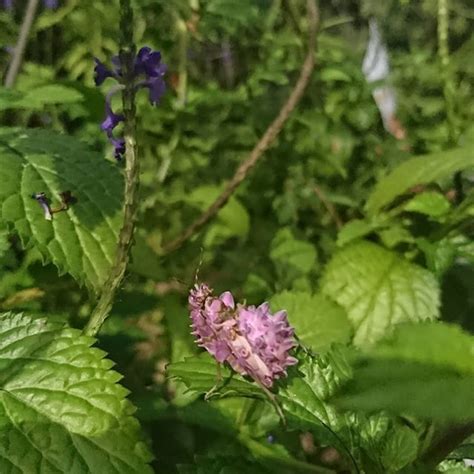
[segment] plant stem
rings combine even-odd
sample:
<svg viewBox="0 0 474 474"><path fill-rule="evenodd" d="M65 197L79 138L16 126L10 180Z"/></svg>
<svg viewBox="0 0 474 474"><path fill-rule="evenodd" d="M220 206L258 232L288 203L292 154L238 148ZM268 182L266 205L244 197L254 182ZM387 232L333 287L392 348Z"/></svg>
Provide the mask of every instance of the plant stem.
<svg viewBox="0 0 474 474"><path fill-rule="evenodd" d="M449 138L450 142L455 143L457 136L454 100L455 93L452 75L450 70L449 47L448 43L449 39L449 19L448 0L438 0L438 54L440 59L443 82L443 91L446 107L446 114L449 131Z"/></svg>
<svg viewBox="0 0 474 474"><path fill-rule="evenodd" d="M188 31L184 19L178 16L176 20L176 29L178 33L178 41L179 55L178 70L179 76L177 92L179 107L183 108L185 106L187 97L187 85L188 79L187 66L188 44Z"/></svg>
<svg viewBox="0 0 474 474"><path fill-rule="evenodd" d="M21 66L26 46L36 12L39 0L29 0L25 12L17 41L12 54L12 58L5 79L5 87L10 89L14 85Z"/></svg>
<svg viewBox="0 0 474 474"><path fill-rule="evenodd" d="M123 215L123 223L120 230L115 262L105 283L98 302L85 329L85 333L89 335L96 335L110 312L116 292L122 282L129 260L129 254L133 241L133 237L138 211L139 163L137 155L135 109L135 91L133 77L133 62L135 55L135 48L133 42L133 13L129 0L120 0L121 14L121 42L120 59L123 70L125 88L123 90L122 95L124 122L124 136L126 148L125 155L125 193Z"/></svg>

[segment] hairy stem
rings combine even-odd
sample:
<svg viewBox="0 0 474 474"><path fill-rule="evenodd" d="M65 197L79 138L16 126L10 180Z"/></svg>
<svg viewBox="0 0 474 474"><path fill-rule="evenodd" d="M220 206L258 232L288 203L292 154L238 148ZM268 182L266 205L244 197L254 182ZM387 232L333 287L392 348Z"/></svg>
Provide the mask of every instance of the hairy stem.
<svg viewBox="0 0 474 474"><path fill-rule="evenodd" d="M450 70L449 47L449 19L448 0L438 0L438 26L437 30L438 38L438 54L440 59L443 84L443 91L446 107L446 114L449 131L449 138L451 142L455 142L457 137L455 110L454 102L455 98L455 88L452 75Z"/></svg>
<svg viewBox="0 0 474 474"><path fill-rule="evenodd" d="M25 12L17 41L12 54L12 59L6 74L5 83L5 88L12 88L19 73L28 39L35 16L39 0L29 0Z"/></svg>
<svg viewBox="0 0 474 474"><path fill-rule="evenodd" d="M307 4L309 24L308 43L308 51L297 81L287 100L281 109L278 115L269 126L262 137L255 146L246 160L240 165L231 179L227 184L224 190L203 214L199 217L189 226L175 239L162 247L165 252L170 252L178 248L194 234L197 232L211 220L226 203L257 162L264 154L281 131L284 125L300 100L310 80L314 67L315 62L314 55L316 36L319 23L319 15L315 0L308 0Z"/></svg>
<svg viewBox="0 0 474 474"><path fill-rule="evenodd" d="M178 38L179 58L178 69L179 75L177 92L178 98L178 103L180 107L184 107L186 103L187 95L188 71L187 73L188 65L187 67L188 44L189 40L187 27L184 19L178 16L176 20L176 29L178 32Z"/></svg>
<svg viewBox="0 0 474 474"><path fill-rule="evenodd" d="M135 48L133 44L133 13L129 0L120 0L121 14L121 33L122 31L120 58L123 71L125 87L122 93L124 124L124 136L126 148L125 155L125 193L123 215L123 223L120 230L115 261L109 276L104 285L101 295L85 329L86 334L91 335L97 334L110 312L116 292L122 282L129 260L129 253L132 245L135 226L138 210L139 165L135 135L136 126L135 117L135 90L133 82L133 62L135 55Z"/></svg>

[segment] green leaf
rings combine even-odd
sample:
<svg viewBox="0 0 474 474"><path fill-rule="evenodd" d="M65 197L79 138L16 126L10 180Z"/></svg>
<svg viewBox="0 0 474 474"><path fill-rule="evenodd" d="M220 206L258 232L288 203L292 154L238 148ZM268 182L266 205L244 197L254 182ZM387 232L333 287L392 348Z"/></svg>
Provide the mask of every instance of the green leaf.
<svg viewBox="0 0 474 474"><path fill-rule="evenodd" d="M474 166L474 156L472 152L469 148L460 148L452 150L440 152L413 158L404 162L396 168L384 178L380 180L368 200L366 205L366 209L369 214L375 214L382 208L390 203L396 197L404 193L408 190L416 185L430 183L448 177L461 170L469 168Z"/></svg>
<svg viewBox="0 0 474 474"><path fill-rule="evenodd" d="M235 197L231 197L225 206L219 210L216 220L207 232L205 239L205 244L210 245L215 242L218 242L234 236L244 238L247 236L250 226L250 218L246 209ZM188 203L197 207L202 211L206 210L215 200L221 193L221 188L217 186L202 186L192 191L185 199Z"/></svg>
<svg viewBox="0 0 474 474"><path fill-rule="evenodd" d="M307 463L292 457L283 445L275 444L270 444L266 442L260 442L249 437L240 436L240 438L255 458L259 461L261 465L271 470L272 473L290 474L305 474L307 473L334 474L333 470Z"/></svg>
<svg viewBox="0 0 474 474"><path fill-rule="evenodd" d="M378 227L371 222L366 220L356 219L349 222L342 227L338 234L337 243L338 246L342 247L347 244L354 240L359 239L371 233L371 232Z"/></svg>
<svg viewBox="0 0 474 474"><path fill-rule="evenodd" d="M183 381L191 391L199 393L205 393L211 389L218 381L217 374L217 363L206 351L199 355L185 358L184 361L178 362L168 365L167 372L169 377ZM236 396L234 395L264 397L262 390L254 383L245 379L233 372L225 366L221 366L221 372L223 380L219 395L224 396Z"/></svg>
<svg viewBox="0 0 474 474"><path fill-rule="evenodd" d="M335 81L350 82L353 80L347 73L340 69L330 68L326 67L321 71L320 75L320 79L324 82L331 82Z"/></svg>
<svg viewBox="0 0 474 474"><path fill-rule="evenodd" d="M330 406L326 402L346 380L350 379L351 371L342 352L336 348L325 354L317 357L298 351L299 364L290 372L290 377L283 383L278 392L278 398L289 419L289 425L298 429L319 428L323 427L322 423L329 426L334 430L338 430L343 423L343 419L334 408Z"/></svg>
<svg viewBox="0 0 474 474"><path fill-rule="evenodd" d="M20 314L5 313L0 315L0 472L44 472L72 474L77 473L146 473L151 472L148 466L149 456L145 447L139 439L138 424L131 416L134 409L125 397L128 391L116 383L121 376L111 370L112 362L104 358L105 352L90 347L94 340L73 329Z"/></svg>
<svg viewBox="0 0 474 474"><path fill-rule="evenodd" d="M441 194L437 192L428 191L418 194L413 198L404 206L404 210L424 214L431 217L440 217L447 213L451 206L449 201Z"/></svg>
<svg viewBox="0 0 474 474"><path fill-rule="evenodd" d="M380 413L369 416L348 412L343 412L331 403L331 399L349 379L351 375L351 369L347 361L347 354L335 346L331 351L317 357L300 351L298 353L299 364L291 370L289 378L281 383L277 397L281 404L288 420L289 429L310 430L320 443L336 446L343 455L352 454L346 461L353 464L355 462L367 472L384 474L395 471L395 466L406 465L412 453L405 439L409 436L406 432L404 437L397 432L404 427L396 419ZM404 456L394 460L392 456L392 446L397 443L404 448Z"/></svg>
<svg viewBox="0 0 474 474"><path fill-rule="evenodd" d="M47 85L42 85L26 92L22 93L8 89L0 88L0 110L17 109L41 109L45 106L50 105L59 105L83 102L83 95L77 89L59 84L51 84Z"/></svg>
<svg viewBox="0 0 474 474"><path fill-rule="evenodd" d="M427 267L439 278L452 266L458 254L459 250L454 242L447 238L433 242L431 242L424 238L419 238L415 240L418 247L424 252Z"/></svg>
<svg viewBox="0 0 474 474"><path fill-rule="evenodd" d="M352 335L352 328L344 309L337 304L322 295L313 295L303 292L292 292L286 291L272 297L270 301L272 309L276 311L283 309L287 311L290 324L294 327L298 339L306 346L317 352L328 350L332 343L348 343Z"/></svg>
<svg viewBox="0 0 474 474"><path fill-rule="evenodd" d="M271 242L270 253L270 257L274 263L277 270L287 281L291 281L295 279L299 276L307 274L315 268L317 256L315 247L308 242L296 239L289 228L284 228L279 230Z"/></svg>
<svg viewBox="0 0 474 474"><path fill-rule="evenodd" d="M34 245L40 252L45 260L53 262L62 273L68 272L77 280L96 290L100 288L109 274L114 259L122 213L123 180L117 167L72 138L41 130L0 129L0 179L3 184L0 188L0 220L12 226L20 236L24 245ZM32 193L45 192L54 208L60 203L60 193L69 190L78 201L67 211L55 214L52 221L46 220L40 206L32 197Z"/></svg>
<svg viewBox="0 0 474 474"><path fill-rule="evenodd" d="M253 463L244 459L240 456L232 456L228 455L226 456L207 457L201 456L196 456L195 465L178 465L178 472L181 474L243 474L267 474L270 472L265 469L263 471L261 466L256 463Z"/></svg>
<svg viewBox="0 0 474 474"><path fill-rule="evenodd" d="M363 241L351 244L335 254L325 269L321 284L322 292L344 307L354 327L354 345L361 346L371 344L383 337L393 326L401 322L430 320L439 317L439 288L436 279L430 272L375 244Z"/></svg>
<svg viewBox="0 0 474 474"><path fill-rule="evenodd" d="M453 369L463 373L474 374L474 337L467 333L457 326L439 322L428 322L421 324L414 324L406 323L398 326L391 337L381 342L367 353L378 358L393 359L430 364L445 368Z"/></svg>
<svg viewBox="0 0 474 474"><path fill-rule="evenodd" d="M474 350L474 337L451 325L431 322L422 324L404 324L396 328L392 337L357 357L354 362L354 377L335 402L344 408L370 411L377 410L388 410L395 413L407 413L423 418L444 421L461 421L474 418L472 395L474 388L474 361L472 357Z"/></svg>
<svg viewBox="0 0 474 474"><path fill-rule="evenodd" d="M389 467L391 471L398 471L415 460L417 456L419 446L417 434L411 429L405 426L403 426L389 433L382 447L381 458L383 465Z"/></svg>
<svg viewBox="0 0 474 474"><path fill-rule="evenodd" d="M405 228L401 223L393 222L391 226L387 227L388 228L378 230L377 233L380 239L384 246L388 248L393 248L400 244L404 242L410 243L414 242L414 238L410 231Z"/></svg>

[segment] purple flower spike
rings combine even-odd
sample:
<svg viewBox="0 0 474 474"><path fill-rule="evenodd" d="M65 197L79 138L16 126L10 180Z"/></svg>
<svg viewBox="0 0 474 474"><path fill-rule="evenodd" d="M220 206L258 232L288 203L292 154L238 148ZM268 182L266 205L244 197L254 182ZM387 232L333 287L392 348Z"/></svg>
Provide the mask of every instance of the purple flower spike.
<svg viewBox="0 0 474 474"><path fill-rule="evenodd" d="M125 142L123 138L115 138L113 134L113 130L120 122L124 121L124 116L121 114L115 114L112 109L111 104L111 100L114 92L109 93L106 99L106 116L101 125L101 129L106 132L108 138L110 142L114 148L114 154L115 158L119 161L121 160L125 152Z"/></svg>
<svg viewBox="0 0 474 474"><path fill-rule="evenodd" d="M106 100L106 116L104 120L101 124L101 129L107 133L111 133L118 124L124 120L124 116L121 114L115 114L112 110L108 100Z"/></svg>
<svg viewBox="0 0 474 474"><path fill-rule="evenodd" d="M95 79L95 85L98 86L102 84L108 77L115 77L115 74L109 69L99 60L96 58L94 58L95 62L95 66L94 70L95 74L94 81Z"/></svg>
<svg viewBox="0 0 474 474"><path fill-rule="evenodd" d="M162 77L155 77L149 79L143 86L149 88L149 97L151 105L157 105L159 102L166 89L165 83Z"/></svg>
<svg viewBox="0 0 474 474"><path fill-rule="evenodd" d="M135 61L135 72L137 75L144 74L149 77L159 77L163 76L166 71L166 66L163 64L161 64L161 53L158 51L154 51L149 47L142 47L137 54Z"/></svg>
<svg viewBox="0 0 474 474"><path fill-rule="evenodd" d="M113 66L111 69L95 57L95 85L100 86L107 78L111 77L117 80L122 84L122 88L126 86L125 82L131 81L133 87L137 90L141 88L149 88L149 98L152 105L158 104L165 91L164 75L166 71L166 65L161 63L161 53L157 51L153 51L150 47L142 47L137 54L134 61L133 73L131 78L124 78L122 71L122 66L119 55L113 56L111 60ZM121 138L115 138L113 135L113 130L125 117L121 114L117 114L113 113L110 103L112 95L116 93L120 89L116 88L109 93L106 100L106 116L101 125L101 129L106 132L110 142L114 147L116 159L120 160L123 156L125 152L125 141Z"/></svg>
<svg viewBox="0 0 474 474"><path fill-rule="evenodd" d="M234 370L242 375L248 376L268 388L272 387L274 380L286 376L286 368L297 363L297 359L289 355L289 351L296 346L293 329L289 325L285 311L281 311L272 316L267 302L257 307L253 306L235 305L231 292L225 292L219 297L213 296L212 291L207 284L195 285L189 294L189 303L193 333L198 345L204 348L220 363L227 362Z"/></svg>

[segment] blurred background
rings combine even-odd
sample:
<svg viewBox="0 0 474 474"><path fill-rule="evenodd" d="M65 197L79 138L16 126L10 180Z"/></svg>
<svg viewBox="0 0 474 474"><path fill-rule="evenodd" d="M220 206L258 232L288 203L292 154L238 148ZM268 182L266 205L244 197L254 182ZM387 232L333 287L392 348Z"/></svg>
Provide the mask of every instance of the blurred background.
<svg viewBox="0 0 474 474"><path fill-rule="evenodd" d="M138 139L142 171L140 220L130 268L113 311L100 333L100 346L107 350L122 374L163 472L173 472L175 464L189 462L194 454L223 447L222 435L186 408L191 400L180 385L165 381L164 366L196 351L188 331L187 292L197 275L220 291L229 289L249 303L258 303L283 290L314 291L320 270L336 248L338 232L347 222L362 217L365 200L377 179L409 156L443 150L456 145L474 144L474 3L469 0L447 0L448 50L440 49L438 0L326 0L320 2L320 30L315 48L316 67L306 93L273 146L213 221L175 252L165 253L162 245L178 236L215 198L276 115L296 82L307 48L307 18L304 0L136 0L134 30L137 47L147 45L160 51L167 66L167 92L158 107L150 107L146 94L138 94ZM104 117L104 96L109 86L94 87L94 56L107 64L118 51L119 10L117 0L62 0L39 3L20 71L13 88L0 88L0 125L54 129L77 137L112 161L112 151L99 127ZM93 306L94 297L67 275L59 277L55 266L44 265L35 249L23 250L17 237L0 229L0 308L52 314L82 328ZM28 2L17 0L0 4L0 66L4 79ZM453 297L443 307L460 317L474 306L474 297L468 293L474 281L474 266L451 267ZM402 223L373 237L387 246L410 252L411 236ZM444 190L448 199L456 200L456 190L450 182Z"/></svg>

